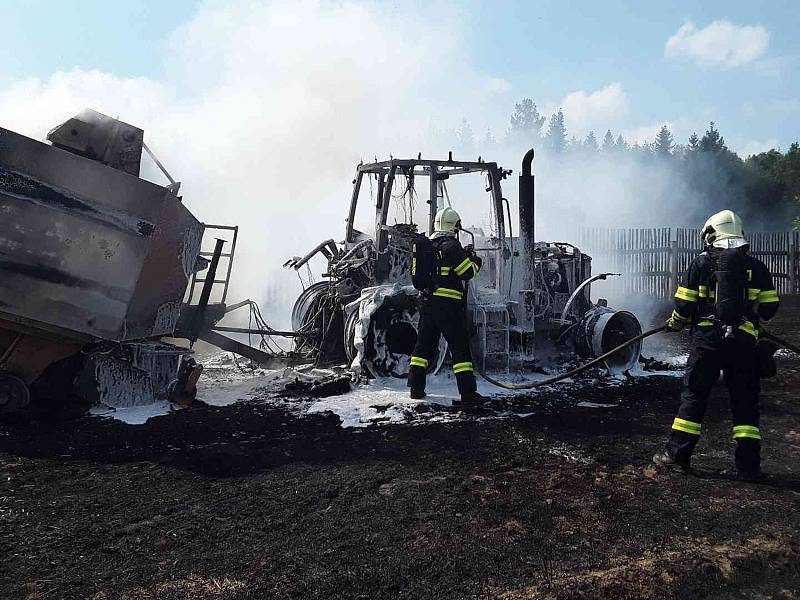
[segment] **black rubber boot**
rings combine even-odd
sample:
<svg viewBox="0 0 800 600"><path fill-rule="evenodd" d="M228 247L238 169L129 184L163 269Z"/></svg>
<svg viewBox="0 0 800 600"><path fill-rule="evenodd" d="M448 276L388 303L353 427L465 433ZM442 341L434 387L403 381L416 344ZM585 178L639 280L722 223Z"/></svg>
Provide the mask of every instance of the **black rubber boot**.
<svg viewBox="0 0 800 600"><path fill-rule="evenodd" d="M661 469L667 470L671 470L687 474L693 473L692 472L689 462L679 462L667 451L657 453L653 457L653 463Z"/></svg>
<svg viewBox="0 0 800 600"><path fill-rule="evenodd" d="M477 392L471 392L462 395L460 401L453 402L453 406L459 408L465 412L480 412L488 398L485 397Z"/></svg>
<svg viewBox="0 0 800 600"><path fill-rule="evenodd" d="M737 480L744 482L753 483L762 483L766 481L767 477L760 469L757 471L749 472L737 471Z"/></svg>
<svg viewBox="0 0 800 600"><path fill-rule="evenodd" d="M760 468L761 460L761 444L760 440L749 438L741 438L737 440L737 445L735 453L735 462L739 480L751 482L759 481L763 479L763 475Z"/></svg>
<svg viewBox="0 0 800 600"><path fill-rule="evenodd" d="M411 388L410 394L410 398L412 399L419 400L426 398L427 393L423 390L419 390L417 389Z"/></svg>

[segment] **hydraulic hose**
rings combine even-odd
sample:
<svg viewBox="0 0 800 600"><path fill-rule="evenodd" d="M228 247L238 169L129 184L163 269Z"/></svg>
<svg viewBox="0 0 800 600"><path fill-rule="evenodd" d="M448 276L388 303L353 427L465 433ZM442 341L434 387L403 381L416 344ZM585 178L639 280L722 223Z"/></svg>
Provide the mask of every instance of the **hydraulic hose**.
<svg viewBox="0 0 800 600"><path fill-rule="evenodd" d="M762 331L760 335L777 343L778 344L800 356L800 348L766 331Z"/></svg>
<svg viewBox="0 0 800 600"><path fill-rule="evenodd" d="M504 383L494 379L478 368L478 372L486 381L494 385L505 389L514 390L526 390L552 384L571 377L586 370L596 366L619 351L631 345L648 337L666 330L666 326L661 326L641 334L629 340L617 347L592 360L584 365L561 374L542 380L524 383Z"/></svg>

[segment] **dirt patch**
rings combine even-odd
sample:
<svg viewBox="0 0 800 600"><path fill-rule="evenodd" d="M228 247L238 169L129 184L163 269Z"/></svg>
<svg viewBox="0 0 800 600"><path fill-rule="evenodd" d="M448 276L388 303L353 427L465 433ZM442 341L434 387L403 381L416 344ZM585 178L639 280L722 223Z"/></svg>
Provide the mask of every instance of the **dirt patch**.
<svg viewBox="0 0 800 600"><path fill-rule="evenodd" d="M765 382L763 398L764 466L772 478L764 485L741 484L733 478L729 417L724 389L716 389L697 456L700 477L666 475L652 469L649 457L662 446L677 405L680 380L673 377L649 377L615 385L556 388L538 395L530 417L343 430L334 415L295 416L268 404L252 402L220 408L199 406L134 426L93 418L57 418L0 426L0 598L125 598L250 598L794 598L799 585L800 468L798 464L800 361L783 357L779 378ZM798 341L798 326L784 321L773 326Z"/></svg>

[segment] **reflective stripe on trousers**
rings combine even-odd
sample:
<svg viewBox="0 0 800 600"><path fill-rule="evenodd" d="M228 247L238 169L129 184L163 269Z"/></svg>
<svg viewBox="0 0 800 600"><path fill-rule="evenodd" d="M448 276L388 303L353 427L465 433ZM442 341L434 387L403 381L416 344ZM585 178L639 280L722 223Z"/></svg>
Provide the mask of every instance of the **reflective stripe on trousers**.
<svg viewBox="0 0 800 600"><path fill-rule="evenodd" d="M746 425L741 425L737 426L733 426L732 435L734 439L747 438L761 440L760 431L758 427Z"/></svg>
<svg viewBox="0 0 800 600"><path fill-rule="evenodd" d="M672 429L698 436L701 434L701 423L691 421L675 417L674 422L673 421Z"/></svg>
<svg viewBox="0 0 800 600"><path fill-rule="evenodd" d="M410 365L413 366L419 366L417 367L427 368L429 364L428 360L420 357L412 356L410 360Z"/></svg>
<svg viewBox="0 0 800 600"><path fill-rule="evenodd" d="M433 292L433 296L442 297L451 299L462 300L463 298L463 294L461 291L448 288L439 287Z"/></svg>

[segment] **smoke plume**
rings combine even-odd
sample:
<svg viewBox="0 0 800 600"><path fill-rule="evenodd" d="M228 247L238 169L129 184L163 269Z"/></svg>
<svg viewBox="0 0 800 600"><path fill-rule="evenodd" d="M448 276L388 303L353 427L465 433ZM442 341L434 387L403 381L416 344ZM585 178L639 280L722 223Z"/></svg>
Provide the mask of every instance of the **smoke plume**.
<svg viewBox="0 0 800 600"><path fill-rule="evenodd" d="M54 74L48 78L20 80L0 91L0 125L42 140L49 129L87 106L144 128L146 141L182 186L184 201L203 222L241 226L230 300L250 297L264 304L264 316L277 326L285 326L298 284L296 274L279 269L286 258L303 254L323 239L342 240L354 169L358 161L393 156L444 155L452 148L458 158L495 160L516 171L524 148L510 148L483 134L489 126L502 138L515 92L506 80L476 68L466 51L472 24L458 5L446 3L403 3L393 8L370 3L303 1L243 1L203 3L191 20L172 33L161 78L125 78L94 70L78 69ZM693 201L664 169L619 161L612 167L598 160L544 160L537 162L537 233L541 239L570 239L575 224L664 226L687 220L681 211ZM481 226L490 227L479 181L473 191L453 186L453 202ZM607 112L607 96L627 101L617 83L606 94L585 96ZM516 176L504 182L516 220ZM163 176L145 160L143 176L164 183ZM642 205L655 196L661 200L643 212ZM591 126L591 114L581 114L582 126ZM464 129L466 115L477 133ZM477 200L481 209L466 208ZM318 276L323 264L314 264ZM674 197L677 204L662 201Z"/></svg>

